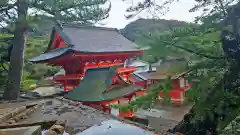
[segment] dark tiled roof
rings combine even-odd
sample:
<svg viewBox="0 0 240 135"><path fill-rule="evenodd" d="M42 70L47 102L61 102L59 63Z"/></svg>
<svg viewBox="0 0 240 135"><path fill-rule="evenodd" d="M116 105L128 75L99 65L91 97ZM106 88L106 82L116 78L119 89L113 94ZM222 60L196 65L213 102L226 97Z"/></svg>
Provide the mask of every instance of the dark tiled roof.
<svg viewBox="0 0 240 135"><path fill-rule="evenodd" d="M126 38L122 35L121 35L117 29L109 28L98 27L88 26L84 26L66 25L66 24L62 26L64 32L70 40L71 42L74 46L73 50L77 51L88 52L118 52L133 51L137 51L140 49L137 49L137 45Z"/></svg>
<svg viewBox="0 0 240 135"><path fill-rule="evenodd" d="M131 75L130 75L128 79L133 82L140 82L144 81L144 80L134 73Z"/></svg>
<svg viewBox="0 0 240 135"><path fill-rule="evenodd" d="M64 38L70 45L66 47L54 49L54 50L47 51L39 56L29 59L29 61L34 62L38 62L47 60L61 56L67 53L68 52L75 52L90 53L94 53L115 52L126 52L141 51L141 49L137 49L137 45L129 40L127 39L119 33L117 29L109 28L98 27L88 26L84 26L68 25L64 24L62 27L63 34ZM56 25L55 29L59 29L58 25L57 27ZM137 54L141 54L143 52L141 52Z"/></svg>
<svg viewBox="0 0 240 135"><path fill-rule="evenodd" d="M135 75L136 75L144 80L160 80L167 79L169 75L171 76L171 79L176 79L180 77L185 75L186 73L187 75L187 72L183 72L174 74L165 74L160 72L144 72L140 73L136 73Z"/></svg>
<svg viewBox="0 0 240 135"><path fill-rule="evenodd" d="M54 50L47 52L35 57L28 59L28 61L32 62L36 62L40 61L49 60L53 58L58 57L62 55L63 55L70 50L71 50L72 47L70 46L63 48L58 48Z"/></svg>
<svg viewBox="0 0 240 135"><path fill-rule="evenodd" d="M152 75L152 72L143 72L139 73L134 73L135 75L144 80L149 80L151 75Z"/></svg>

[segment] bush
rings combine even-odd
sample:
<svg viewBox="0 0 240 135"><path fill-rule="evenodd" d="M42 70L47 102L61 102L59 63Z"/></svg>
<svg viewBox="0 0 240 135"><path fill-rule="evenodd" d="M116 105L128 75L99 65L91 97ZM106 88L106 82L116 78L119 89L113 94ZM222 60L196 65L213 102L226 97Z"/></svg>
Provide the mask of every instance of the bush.
<svg viewBox="0 0 240 135"><path fill-rule="evenodd" d="M24 91L34 90L37 86L37 84L38 80L23 80L21 83L21 90Z"/></svg>
<svg viewBox="0 0 240 135"><path fill-rule="evenodd" d="M37 83L38 87L43 87L54 86L54 83L52 81L48 80L42 80Z"/></svg>

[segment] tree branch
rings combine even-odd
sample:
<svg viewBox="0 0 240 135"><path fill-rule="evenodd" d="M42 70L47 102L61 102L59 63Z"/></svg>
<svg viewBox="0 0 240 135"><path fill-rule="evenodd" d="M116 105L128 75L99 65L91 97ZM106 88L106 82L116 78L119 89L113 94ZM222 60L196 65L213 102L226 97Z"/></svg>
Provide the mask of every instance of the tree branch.
<svg viewBox="0 0 240 135"><path fill-rule="evenodd" d="M11 23L11 21L7 19L3 16L0 16L0 21L3 21L7 23Z"/></svg>
<svg viewBox="0 0 240 135"><path fill-rule="evenodd" d="M227 57L223 56L213 56L209 55L199 52L197 52L188 48L186 48L182 46L176 45L176 42L171 43L167 42L166 43L171 45L172 47L176 47L177 48L188 52L196 55L204 57L210 59L227 59Z"/></svg>
<svg viewBox="0 0 240 135"><path fill-rule="evenodd" d="M227 13L223 4L223 2L224 1L220 0L215 1L220 4L221 9L224 16L225 19L227 17Z"/></svg>
<svg viewBox="0 0 240 135"><path fill-rule="evenodd" d="M183 50L194 54L197 55L207 58L212 59L225 59L227 58L223 56L217 57L219 56L213 56L205 54L198 52L195 51L181 46L175 45L172 46Z"/></svg>
<svg viewBox="0 0 240 135"><path fill-rule="evenodd" d="M0 12L3 12L11 9L15 7L16 5L16 3L12 4L9 4L8 6L0 8Z"/></svg>
<svg viewBox="0 0 240 135"><path fill-rule="evenodd" d="M35 2L31 4L30 7L32 8L36 8L40 10L42 10L52 15L55 15L56 13L56 11L55 10L47 9L45 6L47 5L43 4L39 4Z"/></svg>
<svg viewBox="0 0 240 135"><path fill-rule="evenodd" d="M10 19L12 19L12 18L8 11L6 9L5 12L6 16Z"/></svg>
<svg viewBox="0 0 240 135"><path fill-rule="evenodd" d="M4 66L2 61L1 60L0 64L4 71L8 72L8 69Z"/></svg>
<svg viewBox="0 0 240 135"><path fill-rule="evenodd" d="M90 6L101 4L101 2L97 3L91 2L93 3L86 2L88 3L82 3L76 4L74 3L66 7L58 9L60 10L58 11L63 11L73 8L83 6L85 7Z"/></svg>

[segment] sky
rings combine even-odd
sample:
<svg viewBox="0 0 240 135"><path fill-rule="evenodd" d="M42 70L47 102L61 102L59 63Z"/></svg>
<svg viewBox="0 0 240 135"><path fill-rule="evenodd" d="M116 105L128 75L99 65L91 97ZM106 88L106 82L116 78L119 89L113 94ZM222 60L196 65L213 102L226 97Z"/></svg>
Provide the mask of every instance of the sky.
<svg viewBox="0 0 240 135"><path fill-rule="evenodd" d="M126 15L126 9L132 4L132 0L127 0L124 2L121 0L110 0L112 5L109 18L101 22L101 26L107 27L116 28L120 29L123 28L129 23L140 18L150 18L152 14L147 11L145 11L140 14L136 17L130 20L127 20L124 15ZM200 15L200 12L193 13L189 13L189 11L188 10L194 6L194 0L180 0L180 2L173 3L169 9L170 10L163 15L159 15L158 18L162 19L166 19L170 20L170 19L183 21L192 22L196 16ZM155 0L157 1L159 0Z"/></svg>

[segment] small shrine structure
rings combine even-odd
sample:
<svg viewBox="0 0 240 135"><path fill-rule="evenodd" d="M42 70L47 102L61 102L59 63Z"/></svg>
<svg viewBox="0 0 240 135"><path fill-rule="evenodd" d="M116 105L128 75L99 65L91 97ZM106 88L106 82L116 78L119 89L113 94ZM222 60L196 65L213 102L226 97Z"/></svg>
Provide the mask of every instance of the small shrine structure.
<svg viewBox="0 0 240 135"><path fill-rule="evenodd" d="M165 60L159 63L153 64L152 66L156 68L156 71L151 71L139 73L134 73L135 78L139 78L138 83L144 85L146 90L153 84L155 83L159 83L170 77L172 86L171 90L168 90L168 91L165 96L167 96L171 99L171 103L173 104L182 105L186 98L186 91L190 90L192 87L191 83L189 83L187 78L188 78L186 70L187 70L187 62L184 58L180 57L167 57ZM162 99L164 98L164 94L160 89L160 93L159 98Z"/></svg>
<svg viewBox="0 0 240 135"><path fill-rule="evenodd" d="M168 73L150 72L143 72L141 73L134 73L134 75L141 79L142 79L142 81L138 81L138 83L143 82L141 83L145 85L146 92L150 86L156 83L161 83L159 82L166 80L164 79L168 79L169 76L171 76L171 80L172 88L166 92L167 96L171 99L171 103L176 105L180 105L183 104L186 98L186 91L190 90L192 87L191 83L190 85L187 79L187 72L176 73L174 74ZM164 95L162 91L160 89L160 92L159 99L163 100L164 99Z"/></svg>

